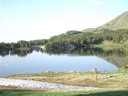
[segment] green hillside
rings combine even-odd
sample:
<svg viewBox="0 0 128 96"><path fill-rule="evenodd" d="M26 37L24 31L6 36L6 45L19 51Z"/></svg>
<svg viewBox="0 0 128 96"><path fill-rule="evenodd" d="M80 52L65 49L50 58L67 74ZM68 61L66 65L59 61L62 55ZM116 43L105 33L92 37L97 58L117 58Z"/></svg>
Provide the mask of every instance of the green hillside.
<svg viewBox="0 0 128 96"><path fill-rule="evenodd" d="M97 28L100 29L104 29L102 28L107 29L113 30L124 29L128 29L128 11L126 12L125 12L117 17L111 21Z"/></svg>
<svg viewBox="0 0 128 96"><path fill-rule="evenodd" d="M46 45L46 48L59 49L66 49L64 50L78 48L96 47L94 46L99 47L105 48L107 44L108 49L109 47L113 47L113 48L115 47L119 49L119 48L124 49L128 48L127 46L128 46L126 42L128 41L128 30L123 29L119 30L111 31L113 30L109 30L103 29L105 30L100 30L91 32L87 32L71 31L66 32L68 33L57 35L59 36L54 36L49 39ZM111 44L108 44L104 43L104 41L109 41L107 42ZM109 45L111 46L108 46Z"/></svg>
<svg viewBox="0 0 128 96"><path fill-rule="evenodd" d="M4 43L0 43L0 49L8 49L25 48L37 45L46 45L44 46L48 49L58 49L63 50L81 48L85 48L95 47L106 48L110 48L127 49L128 52L128 12L125 12L113 20L107 23L102 26L95 28L89 28L84 31L88 31L87 32L77 31L69 31L64 34L60 34L56 36L54 36L47 40L39 40L27 42L25 41L20 41L16 43L12 43L8 44ZM108 43L103 43L106 41L108 41ZM109 45L111 46L108 46Z"/></svg>
<svg viewBox="0 0 128 96"><path fill-rule="evenodd" d="M128 11L127 11L123 13L114 19L108 22L103 25L96 28L88 28L81 31L83 32L93 32L95 30L99 30L106 29L113 30L124 29L128 29Z"/></svg>
<svg viewBox="0 0 128 96"><path fill-rule="evenodd" d="M46 48L59 49L67 49L71 48L69 49L80 48L89 47L93 47L93 45L97 45L101 44L103 47L103 42L105 41L112 42L112 44L111 46L106 46L109 47L114 47L113 45L117 45L115 47L120 46L117 48L123 48L123 49L127 47L128 46L126 42L128 41L128 11L120 15L116 18L109 22L99 27L95 28L89 28L82 31L69 31L64 34L59 34L61 35L54 36L49 39L47 45L46 43ZM109 43L108 45L110 45Z"/></svg>

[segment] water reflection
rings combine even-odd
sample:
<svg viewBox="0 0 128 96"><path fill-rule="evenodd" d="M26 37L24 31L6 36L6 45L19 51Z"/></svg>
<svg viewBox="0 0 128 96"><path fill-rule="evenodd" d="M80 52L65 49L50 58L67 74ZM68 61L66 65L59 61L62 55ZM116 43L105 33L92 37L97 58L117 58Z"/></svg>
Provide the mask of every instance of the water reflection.
<svg viewBox="0 0 128 96"><path fill-rule="evenodd" d="M13 55L11 56L16 55L20 57L24 57L27 56L27 55L32 53L34 51L32 50L14 50L8 51L10 50L6 50L4 51L0 51L0 56L5 57L3 56L9 55Z"/></svg>
<svg viewBox="0 0 128 96"><path fill-rule="evenodd" d="M107 51L100 48L88 48L90 49L86 48L85 49L81 49L71 50L46 50L41 52L45 52L50 55L54 54L55 56L55 54L58 55L67 54L75 56L75 55L78 56L84 56L93 55L108 56L114 55L119 56L127 56L128 54L122 50L107 50Z"/></svg>
<svg viewBox="0 0 128 96"><path fill-rule="evenodd" d="M32 54L33 52L34 51L42 53L42 54L45 53L49 55L57 55L57 56L61 55L76 56L96 56L102 58L102 59L107 61L113 64L119 68L126 66L128 63L128 54L122 50L110 50L106 51L102 49L98 48L83 49L69 50L44 50L40 48L36 47L38 48L34 48L25 50L10 50L0 51L0 56L3 57L7 56L8 55L12 56L17 55L19 57L24 57L28 55L28 54Z"/></svg>
<svg viewBox="0 0 128 96"><path fill-rule="evenodd" d="M125 51L121 50L106 50L99 48L92 48L88 49L84 49L70 50L62 50L64 51L60 50L46 50L45 52L50 55L56 55L54 54L59 55L66 54L72 56L96 56L101 58L115 65L119 68L121 68L127 65L128 65L128 55Z"/></svg>
<svg viewBox="0 0 128 96"><path fill-rule="evenodd" d="M121 57L123 56L124 57L128 55L127 53L122 50L108 50L106 51L100 48L96 48L84 49L67 50L54 50L56 49L52 50L44 50L40 48L32 48L34 49L22 50L10 50L0 51L0 56L5 57L3 56L10 55L16 55L20 57L22 57L27 56L27 55L32 53L34 51L39 52L46 53L50 55L65 55L63 54L74 56L87 56L91 55L102 56L111 56L115 55Z"/></svg>

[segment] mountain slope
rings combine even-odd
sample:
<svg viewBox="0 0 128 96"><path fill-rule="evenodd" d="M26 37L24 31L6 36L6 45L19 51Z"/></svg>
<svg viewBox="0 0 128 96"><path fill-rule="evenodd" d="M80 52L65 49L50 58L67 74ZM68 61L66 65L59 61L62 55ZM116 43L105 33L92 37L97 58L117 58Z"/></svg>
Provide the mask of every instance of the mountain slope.
<svg viewBox="0 0 128 96"><path fill-rule="evenodd" d="M100 29L108 29L113 30L124 29L128 29L128 11L126 12L125 12L117 17L111 21L97 28Z"/></svg>
<svg viewBox="0 0 128 96"><path fill-rule="evenodd" d="M92 32L97 28L86 28L88 29L83 29L82 32Z"/></svg>
<svg viewBox="0 0 128 96"><path fill-rule="evenodd" d="M103 25L96 28L90 28L82 30L82 32L91 32L95 30L107 29L112 30L124 29L128 29L128 11L127 11L123 13L114 19Z"/></svg>

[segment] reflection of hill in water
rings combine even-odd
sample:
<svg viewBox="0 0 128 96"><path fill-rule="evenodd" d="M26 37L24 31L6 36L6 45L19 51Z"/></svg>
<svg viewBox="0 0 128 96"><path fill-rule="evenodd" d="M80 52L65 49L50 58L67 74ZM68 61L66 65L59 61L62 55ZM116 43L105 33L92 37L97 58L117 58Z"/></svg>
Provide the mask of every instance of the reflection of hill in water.
<svg viewBox="0 0 128 96"><path fill-rule="evenodd" d="M28 55L26 54L30 54L34 51L39 52L46 53L50 55L62 55L66 54L64 55L75 56L96 56L101 58L111 63L120 68L126 66L128 63L128 53L127 55L124 51L118 50L105 51L105 50L97 48L98 49L85 49L69 50L44 50L36 48L35 49L27 50L21 50L5 51L0 51L0 56L5 57L3 56L10 55L16 55L20 57L24 57Z"/></svg>
<svg viewBox="0 0 128 96"><path fill-rule="evenodd" d="M107 51L100 49L81 49L77 50L62 50L64 51L60 50L62 51L55 50L47 51L45 52L51 55L53 54L56 55L54 54L59 55L66 54L72 56L95 56L100 57L100 58L105 60L111 63L120 68L121 68L127 65L128 63L128 55L124 52L120 50L115 50Z"/></svg>
<svg viewBox="0 0 128 96"><path fill-rule="evenodd" d="M111 56L104 56L106 57L102 56L100 57L99 55L99 57L115 65L120 68L121 68L127 65L128 63L128 56L124 57L120 57L115 55Z"/></svg>

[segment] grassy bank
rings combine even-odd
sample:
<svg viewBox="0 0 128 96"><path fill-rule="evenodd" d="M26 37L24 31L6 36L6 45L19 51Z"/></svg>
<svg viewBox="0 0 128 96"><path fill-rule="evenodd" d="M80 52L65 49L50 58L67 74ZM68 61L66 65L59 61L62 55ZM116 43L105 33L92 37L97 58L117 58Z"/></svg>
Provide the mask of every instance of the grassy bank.
<svg viewBox="0 0 128 96"><path fill-rule="evenodd" d="M47 90L41 91L31 91L17 90L0 90L0 96L128 96L128 90L123 90L115 89L117 90L109 89L103 89L101 90L83 90L79 91L81 90L77 91L79 90L75 91L60 90L48 91Z"/></svg>
<svg viewBox="0 0 128 96"><path fill-rule="evenodd" d="M124 41L119 42L121 43L116 43L112 41L106 41L108 40L104 41L101 43L93 46L96 47L101 48L105 50L113 50L117 49L126 51L127 53L128 51L128 40Z"/></svg>
<svg viewBox="0 0 128 96"><path fill-rule="evenodd" d="M14 87L6 87L0 86L0 96L128 96L128 66L126 66L126 67L114 72L109 73L105 74L99 74L101 73L96 74L93 72L62 72L58 73L50 72L46 72L31 74L24 73L11 76L5 78L25 79L26 80L34 80L41 81L58 83L70 85L88 86L102 87L100 88L102 89L97 89L71 90L60 90L42 89L38 90L32 89L25 89L19 88L21 89ZM30 75L28 76L21 76L23 75Z"/></svg>
<svg viewBox="0 0 128 96"><path fill-rule="evenodd" d="M123 68L119 70L111 73L103 74L100 73L96 74L93 72L61 72L57 73L51 72L46 72L31 74L23 73L25 74L19 74L7 77L8 78L22 79L29 80L33 80L46 82L50 82L64 84L69 85L86 86L104 88L128 88L128 70L127 68ZM31 75L29 76L21 76L23 75Z"/></svg>

